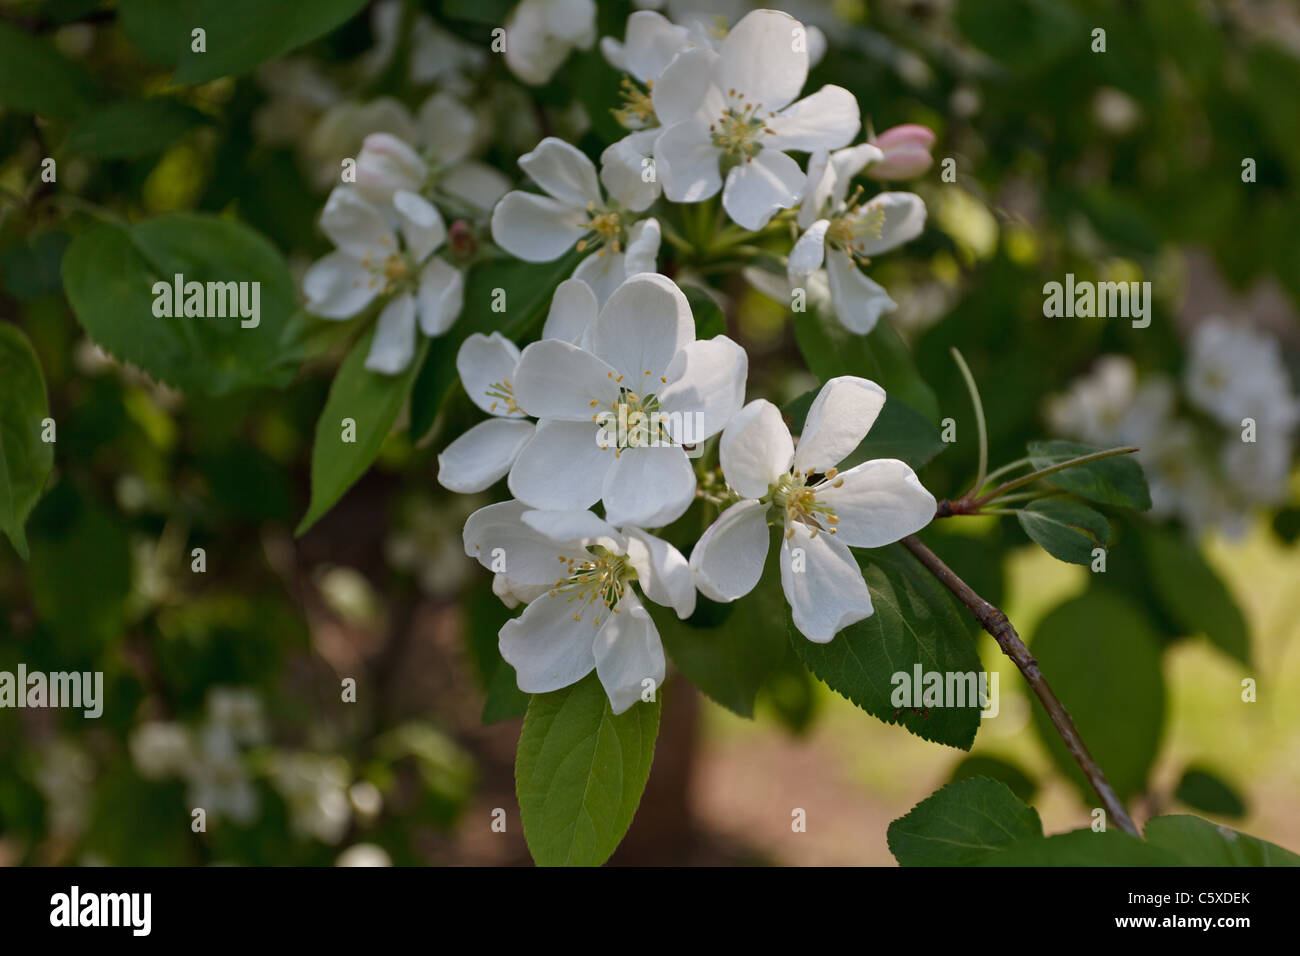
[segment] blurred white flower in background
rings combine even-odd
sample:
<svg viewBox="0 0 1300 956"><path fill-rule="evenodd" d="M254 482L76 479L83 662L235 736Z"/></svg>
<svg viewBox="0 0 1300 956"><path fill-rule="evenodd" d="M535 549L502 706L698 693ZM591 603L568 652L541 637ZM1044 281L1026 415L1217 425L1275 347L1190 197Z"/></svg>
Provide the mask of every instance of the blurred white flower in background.
<svg viewBox="0 0 1300 956"><path fill-rule="evenodd" d="M1063 394L1050 397L1044 412L1053 432L1099 446L1135 445L1150 486L1153 518L1177 517L1195 534L1214 529L1236 538L1245 532L1250 507L1279 504L1286 496L1294 447L1293 433L1300 416L1300 403L1294 393L1276 341L1246 324L1213 317L1202 322L1192 334L1182 382L1186 406L1209 416L1198 419L1179 409L1179 384L1167 377L1153 374L1139 383L1135 361L1126 356L1103 356ZM1245 440L1244 418L1254 420L1254 441Z"/></svg>
<svg viewBox="0 0 1300 956"><path fill-rule="evenodd" d="M574 49L589 49L596 40L596 0L521 0L505 23L506 37L505 63L520 80L533 86L547 83Z"/></svg>

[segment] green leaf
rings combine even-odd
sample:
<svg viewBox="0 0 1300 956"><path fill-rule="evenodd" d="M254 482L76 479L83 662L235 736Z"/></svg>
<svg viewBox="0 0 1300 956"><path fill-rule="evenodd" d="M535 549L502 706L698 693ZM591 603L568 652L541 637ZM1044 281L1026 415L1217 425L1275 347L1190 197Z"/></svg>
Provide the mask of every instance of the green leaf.
<svg viewBox="0 0 1300 956"><path fill-rule="evenodd" d="M1179 533L1149 527L1140 535L1148 570L1155 592L1167 614L1189 634L1203 633L1217 647L1245 665L1250 666L1250 642L1248 625L1233 596L1219 576L1201 555L1195 543Z"/></svg>
<svg viewBox="0 0 1300 956"><path fill-rule="evenodd" d="M374 334L373 327L355 343L333 380L328 397L317 423L312 453L310 505L294 534L302 536L366 472L377 456L411 391L413 384L430 349L432 340L420 335L416 353L407 369L398 375L381 374L364 368ZM355 426L354 442L344 440L344 419L350 419Z"/></svg>
<svg viewBox="0 0 1300 956"><path fill-rule="evenodd" d="M1203 812L1234 818L1245 817L1246 809L1245 802L1229 784L1216 775L1208 771L1193 767L1185 770L1175 792L1176 799L1188 806Z"/></svg>
<svg viewBox="0 0 1300 956"><path fill-rule="evenodd" d="M225 75L237 76L314 40L346 22L365 6L365 0L315 0L309 4L282 0L121 0L121 12L127 36L154 62L177 66L175 82L196 85ZM192 31L200 27L206 32L204 52L193 50Z"/></svg>
<svg viewBox="0 0 1300 956"><path fill-rule="evenodd" d="M42 423L49 413L45 382L36 354L27 338L18 327L0 322L0 526L24 561L29 555L24 525L41 494L53 466L54 444L41 441Z"/></svg>
<svg viewBox="0 0 1300 956"><path fill-rule="evenodd" d="M1052 836L1023 840L999 853L986 855L975 863L980 866L1011 867L1083 867L1112 866L1121 867L1174 866L1179 864L1179 858L1166 849L1147 843L1117 829L1095 832L1090 829L1080 829Z"/></svg>
<svg viewBox="0 0 1300 956"><path fill-rule="evenodd" d="M1109 592L1093 589L1054 608L1038 626L1030 648L1052 688L1073 719L1080 735L1121 799L1143 791L1158 750L1165 717L1165 688L1161 670L1161 650L1145 618L1126 600ZM1097 799L1042 708L1033 708L1034 725L1057 766L1077 785L1086 802Z"/></svg>
<svg viewBox="0 0 1300 956"><path fill-rule="evenodd" d="M1044 480L1065 490L1099 503L1142 510L1152 507L1148 487L1141 465L1130 455L1118 455L1078 465L1049 475ZM1028 451L1034 470L1041 469L1102 450L1098 447L1065 441L1030 441Z"/></svg>
<svg viewBox="0 0 1300 956"><path fill-rule="evenodd" d="M120 101L85 116L72 127L64 144L66 151L98 159L136 158L161 151L183 134L205 122L203 114L174 100L162 98Z"/></svg>
<svg viewBox="0 0 1300 956"><path fill-rule="evenodd" d="M1002 783L984 777L976 777L948 784L917 805L906 815L892 822L888 829L888 846L902 866L953 866L968 865L1004 850L1021 840L1042 837L1042 826L1037 811L1023 803Z"/></svg>
<svg viewBox="0 0 1300 956"><path fill-rule="evenodd" d="M536 264L512 260L502 260L475 267L468 275L464 305L460 316L448 334L438 339L437 346L417 378L411 395L410 434L416 442L427 434L450 391L459 382L454 362L460 346L469 335L476 332L487 334L498 331L517 343L526 338L547 314L556 286L571 274L581 255L572 251L555 262ZM505 293L505 312L496 311L497 289Z"/></svg>
<svg viewBox="0 0 1300 956"><path fill-rule="evenodd" d="M677 668L699 689L722 706L742 717L753 717L756 694L782 666L789 648L783 623L787 614L775 551L778 546L780 532L773 529L767 563L760 581L753 591L738 601L723 606L701 599L692 618L683 623L670 610L654 608L652 613L666 651ZM716 626L707 626L720 616L721 622ZM718 614L725 608L731 613Z"/></svg>
<svg viewBox="0 0 1300 956"><path fill-rule="evenodd" d="M1291 867L1300 866L1300 856L1276 845L1190 815L1170 815L1155 817L1146 824L1144 835L1150 845L1168 850L1177 856L1180 864L1191 866L1282 866Z"/></svg>
<svg viewBox="0 0 1300 956"><path fill-rule="evenodd" d="M924 739L968 750L973 742L981 719L977 694L961 706L924 706L924 700L909 705L903 694L909 687L920 696L930 673L939 672L947 685L949 675L974 675L976 682L982 669L967 620L960 614L947 591L897 544L858 554L875 609L873 615L841 631L829 644L813 644L792 628L789 635L797 653L816 677L872 715L887 723L900 724ZM922 687L914 687L916 668L922 672Z"/></svg>
<svg viewBox="0 0 1300 956"><path fill-rule="evenodd" d="M1018 799L1027 803L1035 793L1038 785L1021 768L1007 761L988 755L980 754L964 757L950 774L949 783L977 777L986 777L1004 784Z"/></svg>
<svg viewBox="0 0 1300 956"><path fill-rule="evenodd" d="M891 458L902 460L915 470L919 470L947 447L934 423L897 398L889 397L867 435L857 448L837 466L841 472L870 459ZM799 435L807 414L820 389L812 389L783 406L782 413L790 421L792 434Z"/></svg>
<svg viewBox="0 0 1300 956"><path fill-rule="evenodd" d="M88 109L91 101L92 84L84 72L61 55L48 42L0 21L0 105L9 110L59 118L76 116Z"/></svg>
<svg viewBox="0 0 1300 956"><path fill-rule="evenodd" d="M237 222L213 216L186 213L164 216L128 226L99 225L76 237L64 256L62 272L65 289L76 316L94 343L119 359L137 366L158 380L186 391L216 396L249 387L286 385L296 370L281 348L284 330L295 309L295 289L286 265L274 247L260 234ZM185 283L259 282L259 325L245 328L235 308L226 307L227 317L161 317L154 315L156 282L172 286L176 274L183 275Z"/></svg>
<svg viewBox="0 0 1300 956"><path fill-rule="evenodd" d="M659 723L660 702L639 702L623 713L615 716L595 672L576 684L552 693L532 697L519 741L516 766L516 784L525 837L535 863L545 866L560 865L598 866L616 850L631 823L649 775Z"/></svg>
<svg viewBox="0 0 1300 956"><path fill-rule="evenodd" d="M1110 544L1111 532L1109 523L1105 517L1091 508L1071 500L1059 498L1045 498L1033 501L1017 512L1019 523L1027 535L1060 561L1088 566L1093 559L1093 550L1098 547L1104 548Z"/></svg>
<svg viewBox="0 0 1300 956"><path fill-rule="evenodd" d="M882 386L890 396L899 398L932 422L939 419L938 402L934 392L920 377L909 349L888 321L880 321L872 332L864 336L849 331L830 313L815 309L795 314L793 323L796 341L811 371L823 383L836 376L851 375L867 378Z"/></svg>

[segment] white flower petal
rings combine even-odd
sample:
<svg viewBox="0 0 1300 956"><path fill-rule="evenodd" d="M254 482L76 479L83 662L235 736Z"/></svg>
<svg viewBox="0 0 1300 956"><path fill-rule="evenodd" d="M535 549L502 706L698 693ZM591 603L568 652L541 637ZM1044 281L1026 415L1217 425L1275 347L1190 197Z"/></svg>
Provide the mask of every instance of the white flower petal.
<svg viewBox="0 0 1300 956"><path fill-rule="evenodd" d="M732 168L727 175L722 195L723 206L733 221L744 228L755 231L764 227L778 210L792 208L798 201L805 182L805 175L793 159L777 150L763 149L753 158Z"/></svg>
<svg viewBox="0 0 1300 956"><path fill-rule="evenodd" d="M628 231L628 243L624 260L624 277L630 277L639 273L657 272L657 261L661 240L661 228L657 219L647 218L636 223Z"/></svg>
<svg viewBox="0 0 1300 956"><path fill-rule="evenodd" d="M764 148L788 151L812 152L821 149L836 150L847 145L856 137L861 125L858 102L851 92L839 86L828 85L800 100L767 120L767 125L774 133L763 140Z"/></svg>
<svg viewBox="0 0 1300 956"><path fill-rule="evenodd" d="M356 189L339 185L330 194L321 215L320 224L322 230L338 249L359 260L369 253L382 257L397 252L396 237L388 220L380 209L366 200Z"/></svg>
<svg viewBox="0 0 1300 956"><path fill-rule="evenodd" d="M623 206L635 212L646 210L659 196L660 186L653 160L654 148L661 131L655 128L631 133L608 147L601 154L601 181L609 195Z"/></svg>
<svg viewBox="0 0 1300 956"><path fill-rule="evenodd" d="M793 534L784 538L781 550L781 576L783 590L790 605L795 626L808 639L817 643L828 643L842 629L871 615L873 611L869 592L861 571L848 547L833 535L819 532L814 535L801 521L790 524Z"/></svg>
<svg viewBox="0 0 1300 956"><path fill-rule="evenodd" d="M599 448L596 439L598 431L595 424L547 420L539 422L533 438L521 450L509 475L508 487L515 497L534 508L542 510L578 510L588 508L600 499L607 473L616 460L613 451Z"/></svg>
<svg viewBox="0 0 1300 956"><path fill-rule="evenodd" d="M827 259L827 272L831 298L837 318L848 329L858 334L866 334L872 331L882 315L892 312L898 307L884 288L862 272L850 256L842 250L832 248Z"/></svg>
<svg viewBox="0 0 1300 956"><path fill-rule="evenodd" d="M669 382L659 394L660 409L668 416L663 426L674 440L686 444L696 444L721 431L738 413L744 400L748 366L747 352L724 334L711 339L688 343L674 358L665 375Z"/></svg>
<svg viewBox="0 0 1300 956"><path fill-rule="evenodd" d="M869 165L884 160L884 154L881 149L872 144L865 143L843 149L836 150L830 157L830 167L834 174L834 183L831 197L837 207L845 204L849 183Z"/></svg>
<svg viewBox="0 0 1300 956"><path fill-rule="evenodd" d="M632 447L621 449L616 457L606 452L614 461L604 477L602 496L608 521L619 526L662 527L683 515L695 498L696 476L684 451L674 446L654 447Z"/></svg>
<svg viewBox="0 0 1300 956"><path fill-rule="evenodd" d="M719 443L720 465L728 485L744 497L756 499L764 497L781 476L789 473L794 457L794 442L779 409L770 401L759 399L745 405L725 428Z"/></svg>
<svg viewBox="0 0 1300 956"><path fill-rule="evenodd" d="M581 345L587 334L594 325L599 309L596 297L590 286L580 279L569 278L557 285L542 333L542 339L558 339L574 345Z"/></svg>
<svg viewBox="0 0 1300 956"><path fill-rule="evenodd" d="M520 616L507 622L499 631L499 649L502 656L516 671L519 689L527 693L547 693L573 684L591 672L596 666L593 647L598 628L596 620L604 621L609 609L601 602L585 602L580 599L571 600L563 593L553 595L548 593L532 601Z"/></svg>
<svg viewBox="0 0 1300 956"><path fill-rule="evenodd" d="M802 89L807 77L809 60L806 43L796 44L796 37L805 30L799 22L787 14L770 10L756 10L743 17L729 32L722 42L716 74L718 88L725 90L733 89L744 93L747 102L759 104L764 112L780 110L792 102Z"/></svg>
<svg viewBox="0 0 1300 956"><path fill-rule="evenodd" d="M436 207L421 196L407 190L398 190L393 194L392 204L399 217L401 231L407 248L417 262L422 262L443 243L446 237L446 228L442 218Z"/></svg>
<svg viewBox="0 0 1300 956"><path fill-rule="evenodd" d="M903 192L886 192L877 195L857 210L854 219L863 224L862 230L855 229L855 248L864 255L873 256L888 251L916 238L923 231L926 219L926 208L922 199L915 194ZM883 211L883 224L878 218Z"/></svg>
<svg viewBox="0 0 1300 956"><path fill-rule="evenodd" d="M796 284L804 277L822 267L825 256L825 236L830 224L825 218L812 223L796 242L789 256L788 269L789 279L792 285Z"/></svg>
<svg viewBox="0 0 1300 956"><path fill-rule="evenodd" d="M585 423L591 429L594 441L596 415L613 410L619 395L619 386L615 380L618 373L602 360L579 347L558 339L544 339L529 345L524 349L515 372L514 391L516 403L527 413L539 418L546 418Z"/></svg>
<svg viewBox="0 0 1300 956"><path fill-rule="evenodd" d="M471 401L485 412L497 416L523 417L523 411L510 411L502 398L495 394L504 386L513 387L513 378L520 356L517 346L498 332L488 335L473 333L464 340L457 353L456 366L460 379Z"/></svg>
<svg viewBox="0 0 1300 956"><path fill-rule="evenodd" d="M677 54L687 47L690 42L689 31L672 23L662 15L651 11L636 11L629 16L626 29L626 44L624 48L624 66L617 67L627 72L644 85L657 79Z"/></svg>
<svg viewBox="0 0 1300 956"><path fill-rule="evenodd" d="M323 318L340 319L355 316L366 308L380 292L378 281L372 284L370 272L363 267L358 260L344 252L334 251L316 261L303 276L302 285L308 312Z"/></svg>
<svg viewBox="0 0 1300 956"><path fill-rule="evenodd" d="M516 257L529 262L544 262L559 258L587 233L585 211L550 197L515 190L505 194L494 208L491 223L493 242Z"/></svg>
<svg viewBox="0 0 1300 956"><path fill-rule="evenodd" d="M421 271L418 286L418 307L420 327L427 336L435 337L443 334L451 327L461 312L464 295L464 273L437 257L430 259Z"/></svg>
<svg viewBox="0 0 1300 956"><path fill-rule="evenodd" d="M616 253L605 248L602 255L595 251L579 262L572 274L571 279L583 282L592 290L599 305L604 304L626 277L626 265L624 253Z"/></svg>
<svg viewBox="0 0 1300 956"><path fill-rule="evenodd" d="M414 356L416 337L416 305L414 297L409 294L403 294L390 301L381 312L377 321L371 347L364 365L368 370L385 374L396 374L406 369Z"/></svg>
<svg viewBox="0 0 1300 956"><path fill-rule="evenodd" d="M713 82L718 56L710 49L699 47L683 51L669 63L655 82L651 94L656 115L661 125L666 128L690 119L704 120L704 128L722 114L725 104L722 92Z"/></svg>
<svg viewBox="0 0 1300 956"><path fill-rule="evenodd" d="M618 530L589 510L555 510L551 511L531 510L523 512L522 519L524 523L549 539L584 548L594 545L598 545L615 554L624 554L627 549L627 540Z"/></svg>
<svg viewBox="0 0 1300 956"><path fill-rule="evenodd" d="M655 391L675 355L695 338L694 320L687 297L672 280L655 273L641 273L625 280L614 292L601 310L592 334L593 352L624 376L622 387L641 394Z"/></svg>
<svg viewBox="0 0 1300 956"><path fill-rule="evenodd" d="M588 203L603 204L595 166L585 154L574 146L556 137L546 137L530 152L519 158L519 166L551 196L572 206L584 208Z"/></svg>
<svg viewBox="0 0 1300 956"><path fill-rule="evenodd" d="M478 130L478 121L474 113L454 96L444 91L432 93L421 105L416 115L416 122L422 144L429 149L437 163L444 165L452 165L460 162L468 156L473 146Z"/></svg>
<svg viewBox="0 0 1300 956"><path fill-rule="evenodd" d="M606 36L601 38L599 45L599 49L611 67L622 72L629 72L627 52L624 43L613 37Z"/></svg>
<svg viewBox="0 0 1300 956"><path fill-rule="evenodd" d="M376 204L389 203L395 191L401 189L419 191L427 174L427 166L418 152L404 141L388 133L376 132L366 136L361 150L356 159L356 189L369 201Z"/></svg>
<svg viewBox="0 0 1300 956"><path fill-rule="evenodd" d="M855 450L874 423L886 399L885 391L875 382L855 376L838 376L827 381L814 400L808 412L796 450L793 463L795 471L824 473Z"/></svg>
<svg viewBox="0 0 1300 956"><path fill-rule="evenodd" d="M690 564L699 591L712 600L726 602L734 601L752 591L761 578L769 546L770 535L767 523L768 506L753 500L743 500L725 510L703 534L692 550Z"/></svg>
<svg viewBox="0 0 1300 956"><path fill-rule="evenodd" d="M696 592L694 577L686 559L677 548L660 538L635 527L624 528L627 539L627 555L629 563L635 568L639 585L648 599L659 605L673 608L680 619L687 619L695 610Z"/></svg>
<svg viewBox="0 0 1300 956"><path fill-rule="evenodd" d="M927 526L934 518L936 506L934 496L924 488L911 468L903 462L893 459L875 459L863 463L840 474L834 481L823 483L816 492L816 501L832 508L838 518L835 537L846 546L873 548L892 543Z"/></svg>
<svg viewBox="0 0 1300 956"><path fill-rule="evenodd" d="M580 48L586 49L594 42L595 36L597 7L595 0L549 0L546 4L546 27L550 34Z"/></svg>
<svg viewBox="0 0 1300 956"><path fill-rule="evenodd" d="M689 118L664 129L656 141L654 149L655 168L665 196L673 202L686 203L698 202L713 196L722 188L723 182L719 167L721 151L713 144L707 121L696 118Z"/></svg>
<svg viewBox="0 0 1300 956"><path fill-rule="evenodd" d="M643 691L650 690L657 695L665 677L666 663L660 636L650 615L633 592L626 591L615 612L605 618L595 639L594 646L597 673L615 714L623 713L642 699Z"/></svg>
<svg viewBox="0 0 1300 956"><path fill-rule="evenodd" d="M437 479L444 488L463 494L476 493L485 490L507 475L523 445L532 437L534 427L531 422L516 419L494 418L475 425L446 447L438 457L439 469Z"/></svg>
<svg viewBox="0 0 1300 956"><path fill-rule="evenodd" d="M799 228L807 230L823 212L825 205L831 196L835 182L835 172L831 164L828 150L820 149L812 152L808 161L805 183L800 200L800 207L797 221Z"/></svg>
<svg viewBox="0 0 1300 956"><path fill-rule="evenodd" d="M524 502L510 500L493 504L477 510L467 518L463 532L465 552L487 569L506 576L514 585L553 587L560 571L565 571L569 563L586 560L587 554L584 548L560 545L522 522L522 514L531 509Z"/></svg>

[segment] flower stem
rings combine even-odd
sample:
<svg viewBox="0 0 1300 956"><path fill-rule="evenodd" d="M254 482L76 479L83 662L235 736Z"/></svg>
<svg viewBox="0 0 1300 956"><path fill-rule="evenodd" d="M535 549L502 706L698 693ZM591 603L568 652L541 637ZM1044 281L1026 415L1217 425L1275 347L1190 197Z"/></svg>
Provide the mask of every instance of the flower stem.
<svg viewBox="0 0 1300 956"><path fill-rule="evenodd" d="M1014 662L1039 699L1070 753L1099 797L1109 817L1124 831L1136 837L1141 836L1123 804L1084 743L1068 712L1052 690L1033 657L1004 613L980 597L937 556L914 535L908 535L901 542L920 562L932 574L969 609L985 631L993 637L1005 655Z"/></svg>
<svg viewBox="0 0 1300 956"><path fill-rule="evenodd" d="M1057 472L1086 463L1120 455L1137 452L1139 448L1135 446L1123 446L1104 450L1070 459L1035 471L1005 483L989 492L974 499L971 503L974 508L979 508L986 503L1005 494L1010 491ZM982 486L977 485L975 491Z"/></svg>

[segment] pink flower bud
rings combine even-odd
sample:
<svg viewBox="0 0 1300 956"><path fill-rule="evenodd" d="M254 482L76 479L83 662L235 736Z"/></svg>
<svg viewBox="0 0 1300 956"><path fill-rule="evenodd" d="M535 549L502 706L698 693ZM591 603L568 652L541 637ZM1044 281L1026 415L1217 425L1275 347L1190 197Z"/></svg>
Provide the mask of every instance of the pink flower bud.
<svg viewBox="0 0 1300 956"><path fill-rule="evenodd" d="M356 186L365 198L375 202L384 203L391 201L393 193L398 190L421 191L428 170L420 154L399 138L387 133L374 133L365 137L362 150L357 158L356 175Z"/></svg>
<svg viewBox="0 0 1300 956"><path fill-rule="evenodd" d="M936 140L934 132L928 128L917 124L904 124L888 129L869 142L884 152L885 159L869 166L865 175L880 181L902 180L915 178L928 169L932 162L930 151Z"/></svg>

